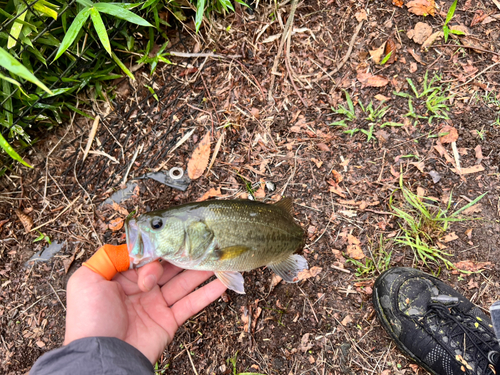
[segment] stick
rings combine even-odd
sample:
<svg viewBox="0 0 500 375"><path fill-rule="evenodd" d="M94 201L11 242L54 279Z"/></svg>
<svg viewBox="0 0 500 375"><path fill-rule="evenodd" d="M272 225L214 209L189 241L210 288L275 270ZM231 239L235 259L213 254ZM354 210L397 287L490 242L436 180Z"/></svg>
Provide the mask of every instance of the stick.
<svg viewBox="0 0 500 375"><path fill-rule="evenodd" d="M308 104L307 103L302 97L295 83L293 78L292 71L289 59L289 53L291 41L291 34L289 31L287 39L287 44L286 48L287 48L285 55L285 63L288 73L291 82L297 95L302 102L305 107L308 108Z"/></svg>
<svg viewBox="0 0 500 375"><path fill-rule="evenodd" d="M347 61L349 59L350 55L352 52L355 41L360 31L364 21L362 19L361 21L358 25L350 41L348 50L344 58L334 71L329 74L336 74L343 66Z"/></svg>
<svg viewBox="0 0 500 375"><path fill-rule="evenodd" d="M94 120L93 125L89 134L89 138L84 152L83 159L82 161L85 161L86 158L90 149L96 134L100 119L100 117L101 116L97 115Z"/></svg>
<svg viewBox="0 0 500 375"><path fill-rule="evenodd" d="M464 83L457 86L453 87L453 89L456 89L465 85L471 82L484 73L488 70L500 64L500 61L491 65L484 69L469 80Z"/></svg>
<svg viewBox="0 0 500 375"><path fill-rule="evenodd" d="M283 48L293 21L294 16L296 8L297 8L298 0L292 0L291 5L290 13L286 24L282 36L278 50L278 52L275 58L272 70L271 71L271 80L270 87L268 93L268 101L273 101L273 89L275 81L275 75L276 71Z"/></svg>
<svg viewBox="0 0 500 375"><path fill-rule="evenodd" d="M73 205L80 197L79 195L77 198L76 198L68 205L66 207L63 211L54 218L48 221L47 222L36 227L31 229L30 232L32 232L45 226L55 221L56 220Z"/></svg>

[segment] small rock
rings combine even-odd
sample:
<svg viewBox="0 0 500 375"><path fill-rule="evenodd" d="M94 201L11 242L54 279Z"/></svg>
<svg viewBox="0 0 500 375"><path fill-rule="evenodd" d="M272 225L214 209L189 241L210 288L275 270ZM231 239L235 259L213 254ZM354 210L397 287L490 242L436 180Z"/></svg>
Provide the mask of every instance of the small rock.
<svg viewBox="0 0 500 375"><path fill-rule="evenodd" d="M441 179L441 177L439 173L434 170L433 170L429 172L429 176L430 175L432 179L435 184L439 182Z"/></svg>

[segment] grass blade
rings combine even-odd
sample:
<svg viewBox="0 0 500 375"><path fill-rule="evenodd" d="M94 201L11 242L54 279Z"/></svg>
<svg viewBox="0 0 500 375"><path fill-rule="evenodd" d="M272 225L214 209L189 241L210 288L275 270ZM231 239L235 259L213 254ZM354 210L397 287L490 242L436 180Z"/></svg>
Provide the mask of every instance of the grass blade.
<svg viewBox="0 0 500 375"><path fill-rule="evenodd" d="M195 22L196 32L198 32L201 26L203 18L206 0L197 0L196 13Z"/></svg>
<svg viewBox="0 0 500 375"><path fill-rule="evenodd" d="M77 36L79 32L87 20L91 12L90 8L83 8L78 14L73 21L67 32L64 37L60 45L57 53L54 59L54 61L58 59L73 43Z"/></svg>
<svg viewBox="0 0 500 375"><path fill-rule="evenodd" d="M467 209L475 204L485 196L488 192L486 192L484 193L469 203L465 206L461 208L457 211L453 213L453 214L449 216L452 217L456 216L461 212Z"/></svg>
<svg viewBox="0 0 500 375"><path fill-rule="evenodd" d="M91 17L94 27L103 46L107 52L111 55L112 55L112 53L109 38L107 33L106 28L103 22L100 14L98 10L94 7L93 7L91 8L90 9L90 13Z"/></svg>
<svg viewBox="0 0 500 375"><path fill-rule="evenodd" d="M12 147L6 140L0 132L0 147L4 150L5 150L8 155L13 159L17 161L30 168L34 168L32 166L23 160L20 156Z"/></svg>
<svg viewBox="0 0 500 375"><path fill-rule="evenodd" d="M12 56L4 49L0 46L0 65L14 74L26 80L35 84L41 88L48 93L52 94L51 90L49 89L39 80L22 64L18 61Z"/></svg>
<svg viewBox="0 0 500 375"><path fill-rule="evenodd" d="M149 27L154 27L152 25L141 17L132 12L117 5L109 3L96 3L93 8L100 12L112 15L116 17L135 24L142 26Z"/></svg>

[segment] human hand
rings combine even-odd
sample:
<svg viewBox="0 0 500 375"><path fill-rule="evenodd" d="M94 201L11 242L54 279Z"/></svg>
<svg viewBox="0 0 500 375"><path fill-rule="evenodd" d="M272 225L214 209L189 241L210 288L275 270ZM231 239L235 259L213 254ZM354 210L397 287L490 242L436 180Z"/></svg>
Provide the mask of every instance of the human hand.
<svg viewBox="0 0 500 375"><path fill-rule="evenodd" d="M221 296L226 287L217 279L193 292L195 288L212 276L214 272L202 271L185 271L166 262L153 262L136 270L131 270L116 275L111 281L85 267L78 269L70 278L67 287L67 303L65 345L80 338L101 336L118 338L132 345L140 351L154 364L166 346L171 342L176 331L185 321Z"/></svg>

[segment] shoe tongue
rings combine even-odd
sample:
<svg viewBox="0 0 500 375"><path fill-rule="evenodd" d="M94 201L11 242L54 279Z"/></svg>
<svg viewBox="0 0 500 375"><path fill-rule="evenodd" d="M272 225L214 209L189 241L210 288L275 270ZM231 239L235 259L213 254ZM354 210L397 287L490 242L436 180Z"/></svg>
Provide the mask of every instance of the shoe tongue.
<svg viewBox="0 0 500 375"><path fill-rule="evenodd" d="M431 302L431 297L439 295L439 291L435 285L429 280L421 278L407 279L400 287L399 292L399 310L406 315L413 317L418 316L422 316L427 313L429 305Z"/></svg>

